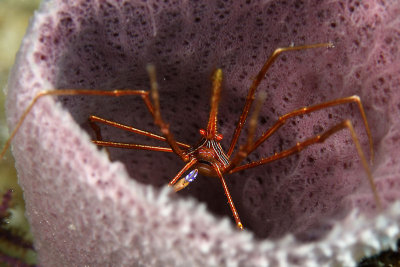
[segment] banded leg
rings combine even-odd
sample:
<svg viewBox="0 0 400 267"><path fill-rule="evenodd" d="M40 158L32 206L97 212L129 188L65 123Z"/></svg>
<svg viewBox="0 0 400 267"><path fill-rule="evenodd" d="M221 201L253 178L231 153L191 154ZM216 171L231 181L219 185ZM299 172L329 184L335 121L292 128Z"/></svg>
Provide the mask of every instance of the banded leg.
<svg viewBox="0 0 400 267"><path fill-rule="evenodd" d="M151 90L151 96L153 100L154 106L154 120L155 124L159 126L162 133L165 138L167 143L169 144L175 154L176 153L184 162L188 162L190 159L178 145L169 129L169 125L162 120L161 116L159 100L158 87L156 76L155 66L151 64L147 64L147 70L150 78Z"/></svg>
<svg viewBox="0 0 400 267"><path fill-rule="evenodd" d="M111 96L116 97L130 95L140 95L145 103L147 108L154 117L154 110L149 97L149 92L142 90L130 90L132 89L121 90L105 91L99 90L77 89L62 89L58 90L48 90L40 92L35 96L28 106L24 111L18 121L10 136L7 140L3 148L0 153L0 160L3 158L13 139L27 116L33 107L39 99L45 96L64 96L81 95L104 96Z"/></svg>
<svg viewBox="0 0 400 267"><path fill-rule="evenodd" d="M361 160L364 169L366 173L378 207L381 208L381 201L374 182L373 177L362 149L352 124L349 120L345 120L320 135L315 136L306 140L302 142L298 142L293 148L288 149L269 157L237 167L233 168L229 173L234 173L243 170L256 167L288 156L299 152L305 148L311 145L324 142L328 138L335 133L345 128L349 129L351 136L356 147L357 152Z"/></svg>
<svg viewBox="0 0 400 267"><path fill-rule="evenodd" d="M230 207L234 218L237 226L239 229L243 230L243 226L240 219L237 211L234 204L228 188L226 183L223 177L220 169L217 165L213 165L214 169L219 177L221 182L226 196L228 200L228 203Z"/></svg>
<svg viewBox="0 0 400 267"><path fill-rule="evenodd" d="M255 92L261 82L264 78L267 71L272 64L281 53L289 51L302 50L314 48L326 47L329 48L335 46L331 43L320 43L316 44L299 46L293 46L281 48L277 48L270 56L265 63L253 81L248 93L242 113L238 122L231 141L227 154L228 158L232 154L236 144L249 112L251 106L254 99Z"/></svg>

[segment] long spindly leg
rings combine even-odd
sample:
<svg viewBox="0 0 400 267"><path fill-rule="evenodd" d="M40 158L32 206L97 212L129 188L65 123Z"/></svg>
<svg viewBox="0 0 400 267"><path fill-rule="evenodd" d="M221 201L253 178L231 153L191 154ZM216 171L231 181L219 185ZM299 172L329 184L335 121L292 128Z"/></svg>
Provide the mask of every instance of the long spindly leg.
<svg viewBox="0 0 400 267"><path fill-rule="evenodd" d="M94 122L96 121L91 120L92 115L91 117L90 115L88 122L89 120L89 124L95 134L96 138L95 140L98 141L103 141L103 139L100 127ZM104 149L107 154L109 159L111 159L109 149L108 151L108 147L105 146Z"/></svg>
<svg viewBox="0 0 400 267"><path fill-rule="evenodd" d="M138 134L158 140L162 141L166 141L166 138L152 133L119 123L101 118L97 116L91 115L89 118L89 122L91 127L95 133L96 136L96 140L91 140L94 144L105 147L106 152L110 156L109 152L107 148L109 147L122 148L157 151L166 152L173 152L171 148L167 148L155 146L151 146L136 144L130 144L113 142L103 141L100 127L96 123L100 123ZM186 148L190 148L190 146L181 142L177 142L178 145Z"/></svg>
<svg viewBox="0 0 400 267"><path fill-rule="evenodd" d="M350 120L344 120L344 121L331 128L322 134L313 137L306 140L302 142L298 142L295 146L289 149L283 151L274 155L257 161L242 165L232 169L229 173L232 173L251 168L271 162L288 156L299 152L305 148L311 145L324 142L328 138L335 133L345 128L349 129L351 136L356 147L357 152L361 160L364 169L366 173L378 207L381 208L381 203L369 166L358 139L352 124Z"/></svg>
<svg viewBox="0 0 400 267"><path fill-rule="evenodd" d="M238 155L234 157L230 164L227 168L227 171L234 169L237 165L253 151L271 136L275 132L282 126L286 123L287 120L293 117L310 113L323 109L330 107L344 104L349 103L356 103L358 107L363 120L366 131L368 136L370 149L370 161L372 164L374 154L373 151L373 144L372 137L365 113L364 109L359 96L355 95L349 97L341 98L312 106L308 107L304 107L291 112L284 115L279 118L272 127L262 134L252 146L247 146L245 150L243 149L239 150Z"/></svg>
<svg viewBox="0 0 400 267"><path fill-rule="evenodd" d="M224 170L224 172L228 172L237 166L247 157L251 150L254 144L254 138L257 127L259 114L263 103L266 98L266 94L265 92L261 92L258 98L255 106L254 111L250 119L249 123L247 139L246 143L243 145L241 145L238 151L232 159L229 164Z"/></svg>
<svg viewBox="0 0 400 267"><path fill-rule="evenodd" d="M239 217L239 215L236 209L231 196L229 190L221 172L220 168L215 164L213 164L214 169L220 179L221 182L226 196L228 200L228 203L230 207L237 226L239 229L243 230L243 226Z"/></svg>
<svg viewBox="0 0 400 267"><path fill-rule="evenodd" d="M206 136L208 139L212 139L216 137L217 133L217 122L218 108L221 96L222 80L222 70L220 69L216 69L213 74L212 79L212 94L210 104L211 108L210 110L208 123L207 125Z"/></svg>
<svg viewBox="0 0 400 267"><path fill-rule="evenodd" d="M169 129L169 125L162 120L161 115L159 100L158 87L156 76L155 66L151 64L147 64L147 70L150 78L151 90L151 96L153 100L154 108L154 120L155 124L159 126L161 131L167 142L175 153L185 162L188 162L190 159L178 145Z"/></svg>
<svg viewBox="0 0 400 267"><path fill-rule="evenodd" d="M146 150L164 152L173 152L171 148L167 147L152 146L146 145L137 144L123 143L106 141L96 140L92 140L92 143L96 144L98 146L108 147L121 148L131 149L142 150Z"/></svg>
<svg viewBox="0 0 400 267"><path fill-rule="evenodd" d="M119 123L102 118L92 115L89 118L92 127L96 134L96 137L98 141L102 141L102 137L101 132L99 128L95 123L96 122L101 123L124 130L152 138L158 140L166 142L166 138L152 133L147 131L142 130L129 126ZM186 144L181 142L177 142L178 145L182 147L187 149L191 147L190 146Z"/></svg>
<svg viewBox="0 0 400 267"><path fill-rule="evenodd" d="M293 117L310 113L323 109L330 107L339 105L347 103L356 103L358 107L363 120L366 131L368 136L370 149L370 161L372 164L374 155L373 148L373 142L372 137L363 106L361 102L360 97L356 95L353 96L341 98L323 103L308 107L305 107L291 112L280 117L277 122L258 139L254 144L252 148L249 153L253 151L286 122L286 120Z"/></svg>
<svg viewBox="0 0 400 267"><path fill-rule="evenodd" d="M152 115L154 116L154 109L151 103L149 96L149 92L141 90L133 90L129 89L119 90L106 91L100 90L76 89L62 89L58 90L46 90L38 93L33 99L24 111L18 121L10 136L7 140L3 148L0 153L0 159L2 159L5 154L11 143L11 142L29 113L38 100L45 96L64 96L81 95L104 96L111 96L116 97L130 95L137 95L141 96L146 106Z"/></svg>
<svg viewBox="0 0 400 267"><path fill-rule="evenodd" d="M254 99L255 92L259 85L263 79L267 71L272 64L281 53L289 51L302 50L314 48L327 47L333 47L333 43L319 43L317 44L306 45L300 46L292 46L288 47L278 48L274 51L266 61L256 77L255 77L247 95L244 108L238 122L231 141L227 154L228 158L232 154L238 139L247 117L253 101Z"/></svg>

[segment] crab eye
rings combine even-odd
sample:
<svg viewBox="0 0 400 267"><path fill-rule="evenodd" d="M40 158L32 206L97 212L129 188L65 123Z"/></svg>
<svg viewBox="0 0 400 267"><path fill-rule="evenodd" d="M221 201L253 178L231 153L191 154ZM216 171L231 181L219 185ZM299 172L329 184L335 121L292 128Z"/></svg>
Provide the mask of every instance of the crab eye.
<svg viewBox="0 0 400 267"><path fill-rule="evenodd" d="M219 134L216 135L216 137L217 141L221 141L223 139L223 135L219 133Z"/></svg>
<svg viewBox="0 0 400 267"><path fill-rule="evenodd" d="M186 174L185 181L186 181L190 183L190 182L194 181L197 176L198 172L198 171L199 170L196 169L192 170L187 176Z"/></svg>
<svg viewBox="0 0 400 267"><path fill-rule="evenodd" d="M199 131L202 136L205 136L206 135L206 131L204 129L200 129Z"/></svg>

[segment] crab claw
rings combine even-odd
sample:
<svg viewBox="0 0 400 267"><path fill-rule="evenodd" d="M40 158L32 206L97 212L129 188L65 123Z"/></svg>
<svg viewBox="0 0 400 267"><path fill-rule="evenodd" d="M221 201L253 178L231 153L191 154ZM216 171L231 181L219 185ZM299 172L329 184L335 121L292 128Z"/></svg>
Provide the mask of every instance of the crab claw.
<svg viewBox="0 0 400 267"><path fill-rule="evenodd" d="M180 179L174 186L174 190L175 192L179 191L183 189L196 179L196 178L198 174L198 170L196 169L193 170L183 178Z"/></svg>

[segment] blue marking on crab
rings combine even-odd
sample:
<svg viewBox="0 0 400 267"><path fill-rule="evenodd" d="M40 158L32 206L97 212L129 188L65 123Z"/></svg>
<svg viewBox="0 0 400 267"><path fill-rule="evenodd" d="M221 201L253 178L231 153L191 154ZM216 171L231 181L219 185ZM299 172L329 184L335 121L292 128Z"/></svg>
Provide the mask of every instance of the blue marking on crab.
<svg viewBox="0 0 400 267"><path fill-rule="evenodd" d="M194 181L198 174L198 170L196 169L193 170L184 178L185 180L186 181L190 183L190 182Z"/></svg>

